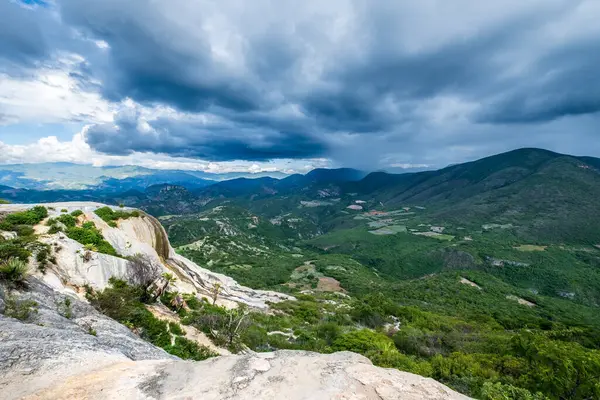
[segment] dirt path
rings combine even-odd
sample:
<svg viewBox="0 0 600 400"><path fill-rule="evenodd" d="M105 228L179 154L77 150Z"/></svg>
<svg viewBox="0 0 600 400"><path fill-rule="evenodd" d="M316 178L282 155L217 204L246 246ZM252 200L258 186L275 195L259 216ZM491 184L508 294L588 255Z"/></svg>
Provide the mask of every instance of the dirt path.
<svg viewBox="0 0 600 400"><path fill-rule="evenodd" d="M464 284L469 285L476 288L481 290L482 288L474 282L471 281L465 278L461 277L460 282L460 283Z"/></svg>

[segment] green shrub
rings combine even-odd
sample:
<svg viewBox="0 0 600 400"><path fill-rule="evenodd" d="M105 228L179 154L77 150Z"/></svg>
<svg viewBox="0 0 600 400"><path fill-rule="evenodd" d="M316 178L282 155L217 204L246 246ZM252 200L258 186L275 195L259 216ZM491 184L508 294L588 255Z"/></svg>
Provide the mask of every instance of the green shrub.
<svg viewBox="0 0 600 400"><path fill-rule="evenodd" d="M72 216L77 218L78 217L82 215L83 215L83 211L79 210L74 210L71 214Z"/></svg>
<svg viewBox="0 0 600 400"><path fill-rule="evenodd" d="M172 334L183 335L183 330L178 324L170 323L157 319L145 306L141 300L144 295L143 290L138 287L131 286L119 279L111 278L109 282L111 286L100 292L94 294L90 292L87 297L92 305L101 312L127 326L137 329L141 337L154 345L162 348L170 353L185 359L201 360L217 355L208 349L180 336L175 337L174 345L171 344Z"/></svg>
<svg viewBox="0 0 600 400"><path fill-rule="evenodd" d="M184 300L190 309L195 310L197 310L201 308L204 303L204 302L200 300L194 295L190 295L184 294L183 296Z"/></svg>
<svg viewBox="0 0 600 400"><path fill-rule="evenodd" d="M77 223L77 219L73 215L67 214L63 214L56 218L56 220L62 223L66 228L70 228L75 227Z"/></svg>
<svg viewBox="0 0 600 400"><path fill-rule="evenodd" d="M10 214L4 217L4 218L0 223L0 229L10 231L14 230L14 227L18 225L36 225L48 216L48 211L45 207L41 206L36 206L26 211L20 212Z"/></svg>
<svg viewBox="0 0 600 400"><path fill-rule="evenodd" d="M362 354L365 354L372 351L383 351L391 348L395 349L393 341L383 334L366 329L362 329L343 334L336 339L333 344L333 349L337 351L351 351Z"/></svg>
<svg viewBox="0 0 600 400"><path fill-rule="evenodd" d="M442 343L444 334L439 332L431 333L425 332L418 328L411 326L406 326L394 335L393 339L397 348L405 353L420 356L432 356L441 352Z"/></svg>
<svg viewBox="0 0 600 400"><path fill-rule="evenodd" d="M12 230L16 232L19 237L32 237L35 233L35 232L32 226L28 225L16 225L12 227Z"/></svg>
<svg viewBox="0 0 600 400"><path fill-rule="evenodd" d="M328 345L332 345L336 339L340 336L342 332L341 327L337 324L333 322L327 322L317 326L316 331L317 337L324 340Z"/></svg>
<svg viewBox="0 0 600 400"><path fill-rule="evenodd" d="M9 201L5 199L1 199L0 197L0 204L10 204L10 201Z"/></svg>
<svg viewBox="0 0 600 400"><path fill-rule="evenodd" d="M242 334L241 341L251 349L255 351L266 351L271 350L269 343L270 338L267 334L267 330L266 329L255 324L253 324Z"/></svg>
<svg viewBox="0 0 600 400"><path fill-rule="evenodd" d="M394 350L389 350L387 351L372 351L366 354L375 365L387 368L395 368L404 371L409 372L423 376L431 376L433 369L430 363L426 361L419 360L413 357L406 355Z"/></svg>
<svg viewBox="0 0 600 400"><path fill-rule="evenodd" d="M17 300L13 297L6 297L5 300L5 307L4 314L5 316L17 319L23 321L27 320L33 314L38 312L37 308L38 304L37 302L30 300Z"/></svg>
<svg viewBox="0 0 600 400"><path fill-rule="evenodd" d="M185 317L182 322L186 324L191 324L211 337L217 345L229 347L233 352L243 348L241 340L251 323L248 309L242 305L235 309L227 309L206 303L200 311L195 311Z"/></svg>
<svg viewBox="0 0 600 400"><path fill-rule="evenodd" d="M37 251L36 256L36 260L38 264L38 268L41 272L45 272L46 269L51 257L51 251L50 246L46 244L42 244L38 250Z"/></svg>
<svg viewBox="0 0 600 400"><path fill-rule="evenodd" d="M272 305L272 307L288 313L301 320L311 324L318 323L322 317L320 309L318 305L314 300L304 300L299 296L297 301L285 301Z"/></svg>
<svg viewBox="0 0 600 400"><path fill-rule="evenodd" d="M119 256L112 245L105 240L101 233L92 222L84 222L81 227L75 226L67 229L65 233L68 237L84 245L92 245L98 252L115 256Z"/></svg>
<svg viewBox="0 0 600 400"><path fill-rule="evenodd" d="M11 258L0 265L0 277L5 280L12 283L22 283L26 279L29 274L29 269L27 263L17 258Z"/></svg>
<svg viewBox="0 0 600 400"><path fill-rule="evenodd" d="M129 286L125 281L112 277L109 281L110 286L102 291L94 293L90 286L86 295L94 307L104 314L120 322L128 320L130 316L135 313L135 309L143 306L140 300L143 294L139 288Z"/></svg>
<svg viewBox="0 0 600 400"><path fill-rule="evenodd" d="M27 243L18 237L17 239L7 240L0 243L0 263L7 260L11 258L18 258L26 263L31 255L31 251L27 247Z"/></svg>
<svg viewBox="0 0 600 400"><path fill-rule="evenodd" d="M180 325L174 322L169 322L169 330L172 334L181 336L185 335L185 333Z"/></svg>
<svg viewBox="0 0 600 400"><path fill-rule="evenodd" d="M71 298L66 297L63 301L58 303L57 309L59 314L68 319L71 319L73 316L72 307L71 309L72 302Z"/></svg>
<svg viewBox="0 0 600 400"><path fill-rule="evenodd" d="M127 219L131 217L139 217L140 215L139 211L128 212L120 210L114 211L111 207L106 206L95 210L96 215L97 215L103 220L108 223L114 222L120 219Z"/></svg>
<svg viewBox="0 0 600 400"><path fill-rule="evenodd" d="M499 383L485 382L482 388L482 400L548 400L547 397L540 393L533 394L528 390L509 385Z"/></svg>
<svg viewBox="0 0 600 400"><path fill-rule="evenodd" d="M206 347L198 344L182 337L176 337L174 345L165 346L165 350L170 353L183 359L189 359L193 360L198 361L204 360L218 355Z"/></svg>
<svg viewBox="0 0 600 400"><path fill-rule="evenodd" d="M69 211L66 209L61 209L61 213L66 213Z"/></svg>

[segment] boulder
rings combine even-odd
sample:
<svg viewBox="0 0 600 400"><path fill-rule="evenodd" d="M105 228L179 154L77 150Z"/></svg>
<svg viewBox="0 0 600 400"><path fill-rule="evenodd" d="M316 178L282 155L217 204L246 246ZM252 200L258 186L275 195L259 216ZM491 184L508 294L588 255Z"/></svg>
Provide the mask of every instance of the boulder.
<svg viewBox="0 0 600 400"><path fill-rule="evenodd" d="M98 312L88 304L73 297L62 294L34 278L29 278L29 286L27 291L10 291L0 285L0 298L8 299L9 295L13 302L20 304L30 304L30 316L21 321L0 314L0 391L2 399L17 399L74 375L118 362L138 360L173 360L177 358L143 340L134 334L126 327Z"/></svg>
<svg viewBox="0 0 600 400"><path fill-rule="evenodd" d="M468 398L431 379L396 370L375 367L365 357L349 352L324 354L296 351L278 351L278 352L219 357L200 362L191 362L166 360L116 362L58 382L23 398L28 399L140 399L269 400L281 399L292 400L326 400L341 399L352 400L460 400Z"/></svg>

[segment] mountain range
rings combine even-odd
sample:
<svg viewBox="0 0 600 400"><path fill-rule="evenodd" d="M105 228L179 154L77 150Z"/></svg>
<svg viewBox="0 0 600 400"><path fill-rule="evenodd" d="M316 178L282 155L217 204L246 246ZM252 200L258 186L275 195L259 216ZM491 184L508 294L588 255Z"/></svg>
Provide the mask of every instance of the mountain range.
<svg viewBox="0 0 600 400"><path fill-rule="evenodd" d="M162 183L179 184L191 189L208 185L215 182L242 177L260 177L264 176L283 177L287 175L279 172L259 173L209 173L201 171L152 169L136 166L101 166L101 167L63 162L50 163L0 165L0 185L21 189L38 190L96 190L117 192L133 189L142 190L149 186Z"/></svg>
<svg viewBox="0 0 600 400"><path fill-rule="evenodd" d="M283 210L294 211L304 202L314 202L325 205L333 200L351 203L357 198L382 206L417 205L428 208L428 213L447 223L477 224L483 220L504 224L527 225L518 223L535 219L538 223L519 229L525 237L600 242L600 228L590 220L588 216L600 214L600 158L576 157L539 149L525 148L434 171L399 174L380 172L367 173L348 168L334 169L316 169L304 175L296 174L281 178L267 177L238 177L217 182L204 179L190 172L174 171L153 171L133 167L105 168L104 172L111 172L113 176L81 190L37 190L0 186L0 197L13 202L69 201L81 200L100 201L137 207L158 215L191 213L226 202L238 203L255 211L268 213ZM52 170L47 181L64 179L61 184L65 186L84 186L95 178L89 172L91 167L60 165L58 169ZM137 176L124 176L136 172Z"/></svg>

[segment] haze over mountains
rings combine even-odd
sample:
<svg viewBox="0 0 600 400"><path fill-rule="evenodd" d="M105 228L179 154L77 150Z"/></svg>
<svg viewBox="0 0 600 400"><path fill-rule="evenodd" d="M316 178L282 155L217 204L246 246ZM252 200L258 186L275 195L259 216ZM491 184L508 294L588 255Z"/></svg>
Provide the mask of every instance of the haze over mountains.
<svg viewBox="0 0 600 400"><path fill-rule="evenodd" d="M150 186L160 184L169 184L180 185L190 189L202 187L218 182L240 178L255 179L265 177L279 179L301 174L287 174L279 171L261 172L237 172L217 173L189 170L154 169L137 166L107 166L99 167L88 165L63 162L55 163L25 164L0 165L0 185L18 189L39 190L95 190L110 191L143 190ZM351 180L363 178L366 173L352 169L339 169L347 174L342 179ZM426 168L403 168L397 167L388 169L393 173L417 172Z"/></svg>
<svg viewBox="0 0 600 400"><path fill-rule="evenodd" d="M83 190L87 189L114 190L144 189L149 186L162 183L181 184L191 188L204 186L213 182L247 176L258 177L266 176L279 177L286 177L284 173L276 172L264 173L260 172L254 173L211 173L200 171L153 169L136 166L111 166L97 167L89 165L59 162L57 163L25 164L0 165L0 185L23 189L42 190Z"/></svg>

